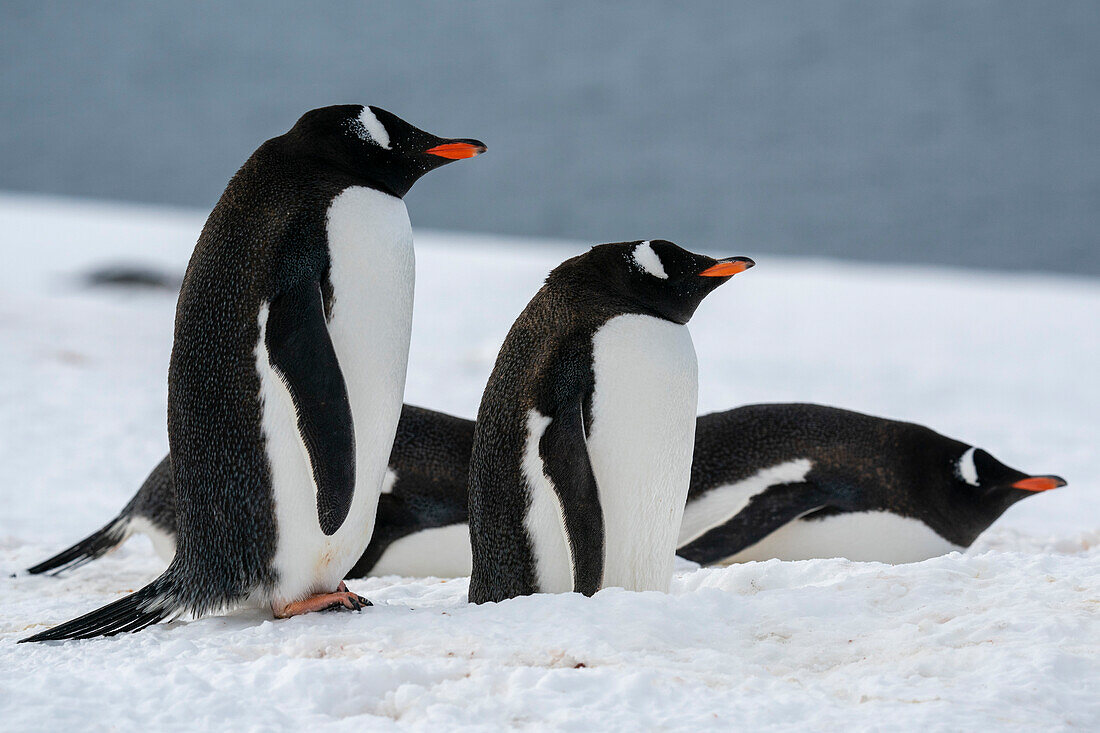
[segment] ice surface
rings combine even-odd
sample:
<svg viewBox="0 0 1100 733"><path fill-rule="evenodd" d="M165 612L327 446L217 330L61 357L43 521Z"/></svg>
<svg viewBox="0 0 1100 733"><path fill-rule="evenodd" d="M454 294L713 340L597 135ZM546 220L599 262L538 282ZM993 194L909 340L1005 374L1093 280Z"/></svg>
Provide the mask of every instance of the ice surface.
<svg viewBox="0 0 1100 733"><path fill-rule="evenodd" d="M903 567L825 560L698 570L682 561L671 595L607 590L593 598L545 595L481 607L465 606L466 580L380 578L350 584L379 605L360 614L322 614L275 622L257 611L153 628L136 635L53 646L14 645L15 640L139 588L162 568L144 539L63 578L29 577L19 572L109 520L166 450L164 402L175 298L162 291L86 288L81 274L108 263L132 263L177 274L185 265L204 216L191 212L5 196L0 197L0 236L6 256L0 276L0 715L5 731L112 724L123 729L408 727L490 730L511 726L598 729L1055 729L1100 727L1100 331L1100 282L1061 277L993 274L760 257L746 246L759 265L704 301L691 325L700 364L701 411L763 401L815 401L923 423L980 446L1022 471L1062 474L1070 486L1019 502L969 551ZM417 299L406 401L471 417L506 329L553 265L586 245L560 242L515 247L506 239L417 232Z"/></svg>

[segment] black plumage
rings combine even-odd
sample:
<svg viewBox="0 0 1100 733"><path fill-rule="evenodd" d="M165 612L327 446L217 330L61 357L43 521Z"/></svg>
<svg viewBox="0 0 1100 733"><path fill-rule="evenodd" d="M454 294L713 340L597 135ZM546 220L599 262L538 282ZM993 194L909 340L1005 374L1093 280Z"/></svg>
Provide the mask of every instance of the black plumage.
<svg viewBox="0 0 1100 733"><path fill-rule="evenodd" d="M196 616L232 607L252 598L273 598L279 579L272 565L279 539L265 438L257 348L267 348L273 368L291 395L317 486L319 529L330 535L342 524L354 487L354 433L344 383L326 326L333 297L326 216L333 200L348 187L365 187L400 198L421 175L452 160L485 150L478 141L446 140L422 131L377 107L368 112L390 139L380 142L362 123L363 106L343 105L314 110L303 115L288 133L265 142L236 173L205 224L188 266L178 300L168 384L168 431L176 509L176 555L162 576L133 596L23 641L36 641L137 630L166 617L187 613ZM269 305L265 343L260 344L261 310Z"/></svg>
<svg viewBox="0 0 1100 733"><path fill-rule="evenodd" d="M469 478L469 524L473 561L469 598L475 604L539 592L536 562L525 519L532 500L524 470L529 414L536 413L550 420L537 445L542 468L557 495L571 559L574 590L591 595L601 586L604 566L604 520L598 487L586 447L586 436L592 429L592 399L597 380L593 370L593 337L602 326L617 316L636 314L685 325L703 298L729 277L700 277L718 261L689 252L667 241L601 244L555 268L513 325L502 346L483 395L474 432ZM664 269L660 276L635 258L640 247ZM744 258L732 258L741 262L740 269L753 264Z"/></svg>
<svg viewBox="0 0 1100 733"><path fill-rule="evenodd" d="M975 449L977 485L965 481L957 463L972 446L940 434L924 426L821 405L796 403L751 405L698 418L689 504L717 487L742 481L764 468L800 458L810 459L812 466L804 480L791 484L777 484L757 496L734 518L678 549L678 555L705 564L719 562L739 553L790 521L811 522L844 513L883 511L922 522L951 544L966 548L1012 504L1035 493L1012 485L1030 476L1002 464L983 450ZM1064 485L1064 480L1051 476L1053 483Z"/></svg>
<svg viewBox="0 0 1100 733"><path fill-rule="evenodd" d="M979 486L971 486L957 474L956 461L970 446L918 425L815 404L757 404L698 417L688 505L718 486L740 481L769 466L804 456L814 461L813 482L777 486L694 545L682 542L677 554L707 564L731 558L786 521L810 522L847 511L884 510L924 521L947 540L967 547L1012 504L1036 492L1011 486L1029 475L1007 467L985 452L978 454ZM349 579L366 577L393 542L426 529L468 523L467 475L475 421L404 404L389 466L397 477L391 492L380 496L376 526L368 548L347 575ZM74 569L121 544L131 532L127 525L131 517L143 518L170 535L175 533L175 501L167 456L153 471L116 519L84 540L32 568L31 573ZM806 506L826 506L796 520L781 518Z"/></svg>

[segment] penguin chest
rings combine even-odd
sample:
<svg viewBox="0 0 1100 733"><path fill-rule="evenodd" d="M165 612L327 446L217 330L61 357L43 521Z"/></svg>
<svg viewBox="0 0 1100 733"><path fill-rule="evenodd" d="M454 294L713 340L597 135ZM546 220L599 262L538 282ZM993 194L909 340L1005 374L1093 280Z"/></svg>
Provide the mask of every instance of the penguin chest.
<svg viewBox="0 0 1100 733"><path fill-rule="evenodd" d="M775 558L782 560L801 560L839 557L854 561L878 562L895 564L915 562L966 549L947 540L921 521L889 512L868 510L831 515L823 518L798 519L781 527L758 542L732 555L720 564L726 565L739 562L760 561Z"/></svg>
<svg viewBox="0 0 1100 733"><path fill-rule="evenodd" d="M328 211L327 228L332 298L327 328L348 394L355 438L355 486L349 513L335 534L325 536L320 527L316 501L317 493L307 451L297 428L297 420L289 392L260 358L261 383L264 394L264 420L279 535L274 564L278 577L275 600L292 601L311 593L333 591L368 544L401 408L410 339L414 280L414 263L411 228L403 201L368 188L352 187L335 197Z"/></svg>
<svg viewBox="0 0 1100 733"><path fill-rule="evenodd" d="M587 443L604 519L605 561L602 587L667 591L671 580L676 542L689 487L697 408L697 363L694 347L687 327L649 316L630 314L611 319L593 335L594 390L591 401L591 421Z"/></svg>

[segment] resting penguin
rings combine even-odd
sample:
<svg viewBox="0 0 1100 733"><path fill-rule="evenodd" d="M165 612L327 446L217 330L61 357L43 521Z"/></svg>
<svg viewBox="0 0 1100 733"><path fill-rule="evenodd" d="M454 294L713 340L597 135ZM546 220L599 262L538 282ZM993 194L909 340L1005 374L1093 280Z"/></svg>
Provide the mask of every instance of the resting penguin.
<svg viewBox="0 0 1100 733"><path fill-rule="evenodd" d="M346 578L359 578L380 574L431 575L450 577L469 575L470 561L466 482L474 425L473 421L407 404L402 407L379 502L370 543ZM165 457L150 473L137 492L115 518L74 545L28 569L29 574L57 574L77 568L113 550L135 534L145 534L151 539L155 553L167 563L174 557L176 540L176 502L169 456ZM441 542L448 550L444 552L425 552L424 547L439 548Z"/></svg>
<svg viewBox="0 0 1100 733"><path fill-rule="evenodd" d="M756 404L698 417L689 493L677 543L679 555L709 565L751 560L844 557L854 560L898 563L919 561L968 547L1010 506L1025 498L1066 484L1059 476L1026 474L1005 465L984 450L947 437L922 426L814 404ZM464 475L467 467L455 465L471 441L475 423L406 405L390 464L397 481L380 502L378 521L368 550L347 577L390 574L453 577L471 574L464 483L444 478ZM806 491L798 491L788 480L805 470Z"/></svg>
<svg viewBox="0 0 1100 733"><path fill-rule="evenodd" d="M155 553L167 563L173 559L176 547L176 502L170 457L166 456L150 473L137 492L115 518L102 527L70 547L27 569L30 574L57 574L80 567L115 549L134 534L145 534L151 539Z"/></svg>
<svg viewBox="0 0 1100 733"><path fill-rule="evenodd" d="M555 268L508 333L483 394L474 433L469 476L469 504L472 565L469 598L475 604L534 593L575 591L590 595L603 587L620 586L629 590L667 590L671 578L677 533L689 485L697 394L697 363L687 323L706 294L754 263L746 258L715 259L686 251L670 242L660 240L599 245Z"/></svg>
<svg viewBox="0 0 1100 733"><path fill-rule="evenodd" d="M287 134L265 142L235 175L206 223L186 271L177 306L174 342L169 371L168 432L178 523L176 554L166 571L148 586L110 605L23 641L83 638L137 630L184 613L196 616L249 604L269 605L277 618L338 606L359 609L368 602L347 590L341 580L367 546L400 410L410 336L414 271L411 229L402 197L419 177L440 165L485 151L480 141L442 139L418 129L380 108L346 105L308 111Z"/></svg>
<svg viewBox="0 0 1100 733"><path fill-rule="evenodd" d="M813 404L763 404L699 417L690 493L680 531L678 555L705 565L777 558L791 560L833 557L892 563L915 562L967 547L1011 505L1032 494L1066 485L1058 476L1031 476L1004 465L986 451L942 435L926 427Z"/></svg>
<svg viewBox="0 0 1100 733"><path fill-rule="evenodd" d="M968 546L1015 501L1066 484L1060 477L1028 475L1005 466L983 450L953 440L921 426L811 404L761 404L698 417L692 475L679 544L685 546L708 533L710 539L678 554L689 554L706 565L752 560L836 557L883 562L914 562ZM374 532L366 551L346 576L350 579L376 575L457 577L471 574L466 481L475 422L404 404L379 503ZM32 573L57 572L75 568L115 548L135 532L150 535L156 552L168 563L175 549L175 501L169 462L166 456L115 520L75 545L28 570ZM749 517L790 514L789 492L783 491L785 471L765 471L795 460L812 461L818 487L832 487L848 509L841 511L840 500L783 525L757 542ZM890 521L904 529L886 535L859 532L844 524L881 525ZM800 432L799 454L782 448L786 428ZM847 475L873 473L882 479L856 485ZM937 445L948 452L948 460L937 459ZM854 454L846 446L855 443L864 449ZM722 458L732 450L738 460Z"/></svg>
<svg viewBox="0 0 1100 733"><path fill-rule="evenodd" d="M453 576L469 575L470 560L466 482L474 425L473 421L406 404L402 408L382 489L370 544L346 578L361 578L393 567L389 574ZM155 553L167 563L174 558L176 541L176 501L169 456L165 457L150 473L137 492L115 518L74 545L28 569L29 574L57 574L77 568L115 549L134 534L146 534L152 541ZM426 543L435 548L442 540L453 550L448 553L423 552ZM404 538L415 538L413 542L401 543ZM431 534L436 530L447 539Z"/></svg>

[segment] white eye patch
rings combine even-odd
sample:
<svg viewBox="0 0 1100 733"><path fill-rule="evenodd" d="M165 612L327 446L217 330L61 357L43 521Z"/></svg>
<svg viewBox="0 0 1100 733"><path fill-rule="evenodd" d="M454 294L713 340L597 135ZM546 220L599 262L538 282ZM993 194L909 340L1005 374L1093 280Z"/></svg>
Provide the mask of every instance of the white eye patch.
<svg viewBox="0 0 1100 733"><path fill-rule="evenodd" d="M979 486L979 480L977 468L974 459L975 447L971 447L958 459L956 468L959 478L972 486Z"/></svg>
<svg viewBox="0 0 1100 733"><path fill-rule="evenodd" d="M361 139L372 141L383 149L390 149L390 137L385 127L377 118L368 106L364 106L362 111L356 120L358 124L353 124L353 130Z"/></svg>
<svg viewBox="0 0 1100 733"><path fill-rule="evenodd" d="M648 240L636 246L633 251L633 258L636 265L644 271L651 275L661 279L667 279L668 276L664 269L661 261L659 257L652 247Z"/></svg>

